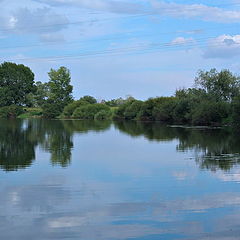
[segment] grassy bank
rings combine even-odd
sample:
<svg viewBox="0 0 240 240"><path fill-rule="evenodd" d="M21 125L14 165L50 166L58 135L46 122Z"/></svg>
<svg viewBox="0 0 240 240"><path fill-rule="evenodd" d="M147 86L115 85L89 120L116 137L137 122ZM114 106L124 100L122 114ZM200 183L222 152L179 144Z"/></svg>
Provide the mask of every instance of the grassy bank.
<svg viewBox="0 0 240 240"><path fill-rule="evenodd" d="M42 116L42 109L40 108L24 108L24 113L23 113L17 117L21 119L37 118L41 118Z"/></svg>

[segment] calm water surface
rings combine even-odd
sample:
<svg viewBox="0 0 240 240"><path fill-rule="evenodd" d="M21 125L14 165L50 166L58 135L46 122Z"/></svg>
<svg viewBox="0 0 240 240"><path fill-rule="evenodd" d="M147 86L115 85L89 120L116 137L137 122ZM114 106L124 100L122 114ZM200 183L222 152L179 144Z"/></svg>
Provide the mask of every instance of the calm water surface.
<svg viewBox="0 0 240 240"><path fill-rule="evenodd" d="M13 121L0 120L0 240L39 240L62 239L99 240L173 240L177 239L192 240L240 240L240 135L230 129L196 129L176 127L165 127L155 123L116 122L52 121L39 120Z"/></svg>

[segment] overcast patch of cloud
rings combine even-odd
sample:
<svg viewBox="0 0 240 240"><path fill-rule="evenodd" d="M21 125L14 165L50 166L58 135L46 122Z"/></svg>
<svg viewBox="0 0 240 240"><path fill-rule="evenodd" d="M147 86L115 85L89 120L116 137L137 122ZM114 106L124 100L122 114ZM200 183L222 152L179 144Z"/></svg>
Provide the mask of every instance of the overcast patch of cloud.
<svg viewBox="0 0 240 240"><path fill-rule="evenodd" d="M240 55L240 35L233 35L235 36L227 35L222 35L210 41L209 41L207 49L204 51L204 55L202 55L206 58L231 58Z"/></svg>
<svg viewBox="0 0 240 240"><path fill-rule="evenodd" d="M16 11L10 16L9 21L10 29L15 32L39 33L43 33L56 32L61 30L67 27L68 21L68 19L64 16L52 12L50 8L39 8L33 11L30 10L26 8L23 8Z"/></svg>

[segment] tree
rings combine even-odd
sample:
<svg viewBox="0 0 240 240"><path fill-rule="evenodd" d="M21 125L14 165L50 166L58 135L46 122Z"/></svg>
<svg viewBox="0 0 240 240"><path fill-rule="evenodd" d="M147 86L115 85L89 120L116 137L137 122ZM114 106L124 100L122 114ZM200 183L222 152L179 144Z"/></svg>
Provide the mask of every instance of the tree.
<svg viewBox="0 0 240 240"><path fill-rule="evenodd" d="M0 65L0 106L21 105L26 105L28 102L27 95L35 90L34 83L34 74L31 70L31 69L21 64L19 65L9 62L4 62L4 63Z"/></svg>
<svg viewBox="0 0 240 240"><path fill-rule="evenodd" d="M62 106L62 108L71 102L72 102L72 92L73 88L71 84L70 86L71 79L70 72L66 67L61 67L57 70L51 69L49 73L48 74L50 79L48 85L49 85L50 97L48 97L56 103Z"/></svg>
<svg viewBox="0 0 240 240"><path fill-rule="evenodd" d="M232 101L234 97L238 95L240 91L240 79L239 77L234 75L228 70L223 70L219 72L215 69L211 69L212 70L204 72L201 69L198 73L198 75L195 80L196 85L203 89L214 98L218 101Z"/></svg>
<svg viewBox="0 0 240 240"><path fill-rule="evenodd" d="M72 94L73 87L70 84L71 79L70 72L66 67L61 67L57 70L51 69L49 73L48 74L50 79L48 83L47 82L48 92L48 97L43 106L43 116L46 118L54 118L60 115L62 112L65 106L66 106L73 101Z"/></svg>
<svg viewBox="0 0 240 240"><path fill-rule="evenodd" d="M49 87L48 83L43 83L38 81L37 83L36 81L36 91L33 97L34 104L32 104L38 107L42 106L48 98L50 93L49 92Z"/></svg>
<svg viewBox="0 0 240 240"><path fill-rule="evenodd" d="M85 96L79 99L86 102L88 102L89 104L93 104L97 103L97 101L94 97L90 96Z"/></svg>

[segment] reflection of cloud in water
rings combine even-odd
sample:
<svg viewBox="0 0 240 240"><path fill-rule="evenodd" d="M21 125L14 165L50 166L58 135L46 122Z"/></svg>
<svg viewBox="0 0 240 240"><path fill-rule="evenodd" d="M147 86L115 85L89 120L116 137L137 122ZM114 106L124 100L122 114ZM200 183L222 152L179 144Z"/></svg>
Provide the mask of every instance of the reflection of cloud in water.
<svg viewBox="0 0 240 240"><path fill-rule="evenodd" d="M240 170L239 168L235 168L233 169L232 169L227 172L216 172L215 175L217 178L225 182L235 182L240 183Z"/></svg>
<svg viewBox="0 0 240 240"><path fill-rule="evenodd" d="M188 173L183 171L174 171L172 174L172 176L176 178L177 180L181 181L185 180L188 176Z"/></svg>
<svg viewBox="0 0 240 240"><path fill-rule="evenodd" d="M236 194L230 193L206 196L200 199L179 199L171 201L161 200L153 202L121 202L121 197L117 197L114 204L114 199L109 200L108 196L114 195L117 190L111 185L103 183L94 183L88 182L83 184L80 182L77 189L70 189L64 179L56 177L54 178L48 178L38 185L29 185L21 187L16 186L2 191L0 197L0 218L2 223L0 227L2 239L22 239L26 240L31 239L59 239L63 238L68 239L82 239L95 240L122 239L146 237L151 235L172 234L182 234L183 231L190 236L203 237L202 239L207 239L203 234L202 226L200 222L187 222L184 218L184 212L193 212L196 214L213 209L236 206L240 206L240 194ZM186 230L186 226L192 226L191 231Z"/></svg>

